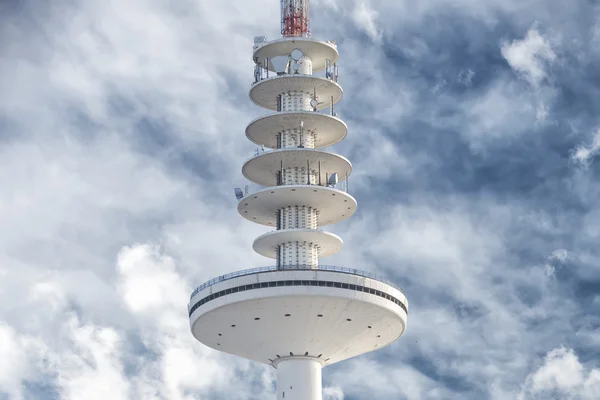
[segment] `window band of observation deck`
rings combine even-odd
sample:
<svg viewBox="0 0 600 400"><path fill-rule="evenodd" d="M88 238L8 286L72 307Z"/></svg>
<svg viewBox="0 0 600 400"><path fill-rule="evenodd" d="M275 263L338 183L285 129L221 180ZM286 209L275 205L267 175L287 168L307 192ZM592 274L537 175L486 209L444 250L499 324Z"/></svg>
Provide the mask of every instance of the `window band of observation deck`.
<svg viewBox="0 0 600 400"><path fill-rule="evenodd" d="M239 277L261 273L284 271L292 270L295 271L323 271L343 273L372 279L388 285L398 290L403 294L402 288L390 281L382 278L372 273L355 269L333 266L320 265L316 267L300 265L302 266L273 266L261 267L237 271L219 276L208 281L202 284L195 289L190 296L190 300L199 292L218 283L233 279Z"/></svg>
<svg viewBox="0 0 600 400"><path fill-rule="evenodd" d="M372 294L390 301L398 305L408 314L407 306L402 301L391 295L382 291L364 286L342 282L333 281L311 280L280 280L276 281L271 281L241 285L236 287L225 289L207 296L195 303L189 310L189 318L196 309L210 301L231 294L251 290L275 287L298 286L332 287L356 291Z"/></svg>

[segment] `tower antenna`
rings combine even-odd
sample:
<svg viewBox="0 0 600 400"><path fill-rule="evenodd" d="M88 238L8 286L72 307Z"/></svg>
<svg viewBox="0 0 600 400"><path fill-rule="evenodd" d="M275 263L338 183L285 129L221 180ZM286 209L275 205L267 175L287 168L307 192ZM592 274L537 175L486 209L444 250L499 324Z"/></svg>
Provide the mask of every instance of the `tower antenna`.
<svg viewBox="0 0 600 400"><path fill-rule="evenodd" d="M281 0L281 34L285 37L300 37L309 38L310 36L309 23L309 0Z"/></svg>

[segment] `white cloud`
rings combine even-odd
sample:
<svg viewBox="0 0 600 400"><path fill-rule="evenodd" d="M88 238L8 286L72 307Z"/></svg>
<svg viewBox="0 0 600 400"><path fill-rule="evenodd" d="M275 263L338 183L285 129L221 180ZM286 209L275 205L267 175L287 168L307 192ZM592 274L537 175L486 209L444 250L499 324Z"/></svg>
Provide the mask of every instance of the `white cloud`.
<svg viewBox="0 0 600 400"><path fill-rule="evenodd" d="M174 399L185 399L189 397L186 392L224 384L233 371L227 369L217 361L218 354L198 345L190 332L186 309L191 289L177 272L173 260L160 252L158 247L146 244L123 248L119 254L117 264L119 275L117 285L119 292L126 304L138 321L142 340L148 348L158 356L156 362L142 365L144 373L136 380L138 385L153 386L161 398Z"/></svg>
<svg viewBox="0 0 600 400"><path fill-rule="evenodd" d="M70 317L64 327L71 342L67 351L56 354L53 358L58 376L56 381L62 399L68 400L84 398L92 400L99 400L109 398L118 400L130 398L130 384L124 373L122 354L123 336L113 328L88 325L81 325L76 317Z"/></svg>
<svg viewBox="0 0 600 400"><path fill-rule="evenodd" d="M341 388L339 387L324 387L323 392L323 400L344 400L344 394Z"/></svg>
<svg viewBox="0 0 600 400"><path fill-rule="evenodd" d="M460 71L457 78L458 82L463 84L466 86L470 86L472 85L472 81L475 75L474 71L470 69L466 69L468 70L464 70Z"/></svg>
<svg viewBox="0 0 600 400"><path fill-rule="evenodd" d="M520 398L524 399L535 398L549 398L549 396L565 399L592 400L596 399L600 397L600 369L592 368L588 370L585 366L581 364L577 356L573 350L564 347L560 347L551 351L547 354L541 367L528 376Z"/></svg>
<svg viewBox="0 0 600 400"><path fill-rule="evenodd" d="M451 391L440 387L430 378L419 371L399 361L381 368L373 359L363 358L359 361L355 359L341 364L333 375L335 380L342 383L346 395L355 398L378 398L382 399L403 398L408 400L429 399L444 399L453 398L455 394Z"/></svg>
<svg viewBox="0 0 600 400"><path fill-rule="evenodd" d="M506 42L502 44L501 49L502 54L509 64L516 72L524 76L534 87L538 87L541 82L548 76L547 69L557 58L549 40L540 34L535 28L531 28L527 33L524 39L520 40L515 40L510 43Z"/></svg>
<svg viewBox="0 0 600 400"><path fill-rule="evenodd" d="M597 129L593 136L591 144L587 145L581 145L574 149L571 154L571 160L577 164L581 166L586 167L591 163L593 159L600 151L600 129Z"/></svg>
<svg viewBox="0 0 600 400"><path fill-rule="evenodd" d="M22 340L13 329L5 324L0 324L0 360L4 360L0 364L0 393L4 392L9 394L12 398L21 400L22 396L22 390L21 386L24 379L28 378L29 361L23 345Z"/></svg>
<svg viewBox="0 0 600 400"><path fill-rule="evenodd" d="M378 42L381 38L381 33L377 25L378 12L373 8L368 0L357 0L355 3L352 15L355 22L374 42Z"/></svg>
<svg viewBox="0 0 600 400"><path fill-rule="evenodd" d="M552 252L544 266L545 273L549 276L554 276L556 269L555 263L564 263L568 259L569 255L568 251L564 249L559 249Z"/></svg>

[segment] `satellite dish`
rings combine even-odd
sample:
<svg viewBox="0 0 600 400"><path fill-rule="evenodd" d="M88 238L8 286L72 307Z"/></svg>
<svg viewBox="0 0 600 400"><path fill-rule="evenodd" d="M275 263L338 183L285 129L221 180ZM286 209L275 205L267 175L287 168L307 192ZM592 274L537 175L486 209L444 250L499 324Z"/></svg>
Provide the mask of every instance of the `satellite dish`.
<svg viewBox="0 0 600 400"><path fill-rule="evenodd" d="M282 56L278 56L270 59L270 62L273 67L274 71L279 75L284 74L286 71L288 64L288 57Z"/></svg>
<svg viewBox="0 0 600 400"><path fill-rule="evenodd" d="M295 73L299 73L298 72L300 68L300 64L298 62L295 62L292 64L292 68Z"/></svg>
<svg viewBox="0 0 600 400"><path fill-rule="evenodd" d="M303 56L303 52L299 49L295 48L291 53L291 58L295 61L299 61Z"/></svg>
<svg viewBox="0 0 600 400"><path fill-rule="evenodd" d="M333 186L335 186L338 182L338 175L337 173L333 173L329 178L328 183L328 185Z"/></svg>
<svg viewBox="0 0 600 400"><path fill-rule="evenodd" d="M235 191L235 195L238 200L242 199L245 196L240 188L235 188L234 193Z"/></svg>
<svg viewBox="0 0 600 400"><path fill-rule="evenodd" d="M310 102L311 107L315 108L318 105L318 101L316 99L312 99Z"/></svg>

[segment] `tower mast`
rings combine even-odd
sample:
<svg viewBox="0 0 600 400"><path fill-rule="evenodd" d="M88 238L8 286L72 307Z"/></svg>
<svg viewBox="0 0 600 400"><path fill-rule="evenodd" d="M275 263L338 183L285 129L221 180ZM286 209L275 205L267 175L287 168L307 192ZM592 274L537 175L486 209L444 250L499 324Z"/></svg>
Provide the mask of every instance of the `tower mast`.
<svg viewBox="0 0 600 400"><path fill-rule="evenodd" d="M310 37L309 24L309 0L281 0L281 34L285 37L302 37L306 38Z"/></svg>

